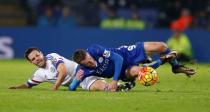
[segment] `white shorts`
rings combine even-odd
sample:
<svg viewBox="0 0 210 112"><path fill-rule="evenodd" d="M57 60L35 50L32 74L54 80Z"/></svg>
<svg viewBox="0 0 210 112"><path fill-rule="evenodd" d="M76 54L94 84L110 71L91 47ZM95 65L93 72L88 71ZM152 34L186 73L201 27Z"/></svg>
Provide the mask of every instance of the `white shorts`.
<svg viewBox="0 0 210 112"><path fill-rule="evenodd" d="M86 77L80 84L80 87L82 87L82 89L86 90L90 90L91 85L97 80L104 80L104 78L96 76L88 76L90 77Z"/></svg>

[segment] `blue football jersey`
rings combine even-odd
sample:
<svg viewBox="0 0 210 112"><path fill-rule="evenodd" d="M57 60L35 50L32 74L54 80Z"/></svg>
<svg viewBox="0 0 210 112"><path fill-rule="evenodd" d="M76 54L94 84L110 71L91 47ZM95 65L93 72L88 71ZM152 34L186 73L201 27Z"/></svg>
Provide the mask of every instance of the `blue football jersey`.
<svg viewBox="0 0 210 112"><path fill-rule="evenodd" d="M144 43L140 42L139 42L133 45L128 45L130 46L123 45L117 48L111 48L110 50L116 53L117 53L123 57L124 61L124 66L140 65L138 64L141 63L145 61L146 61L147 57L146 53L144 49Z"/></svg>
<svg viewBox="0 0 210 112"><path fill-rule="evenodd" d="M96 61L97 63L97 67L95 68L82 67L85 73L85 77L86 76L94 75L102 77L109 78L113 77L114 80L119 80L117 79L126 80L125 72L127 68L133 65L137 65L141 62L142 62L146 59L146 55L144 49L144 44L139 42L134 45L128 46L122 46L118 48L106 48L96 44L93 45L88 48L87 51ZM121 60L122 58L122 64L116 65L116 62L120 62L117 60ZM116 71L119 71L119 73L116 73ZM116 75L118 74L119 76Z"/></svg>

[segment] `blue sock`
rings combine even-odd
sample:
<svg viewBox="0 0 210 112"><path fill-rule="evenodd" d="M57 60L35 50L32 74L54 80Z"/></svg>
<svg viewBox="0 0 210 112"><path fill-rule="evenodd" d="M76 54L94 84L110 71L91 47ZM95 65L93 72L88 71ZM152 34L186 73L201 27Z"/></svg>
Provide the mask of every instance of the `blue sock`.
<svg viewBox="0 0 210 112"><path fill-rule="evenodd" d="M166 51L162 52L161 55L165 55L170 53L172 51L168 48L167 47Z"/></svg>
<svg viewBox="0 0 210 112"><path fill-rule="evenodd" d="M179 63L178 63L177 59L172 60L171 62L169 62L172 66L173 69L175 69L179 67Z"/></svg>
<svg viewBox="0 0 210 112"><path fill-rule="evenodd" d="M169 62L172 67L173 68L177 68L179 64L177 60L178 59L176 59L172 60L171 62ZM169 54L171 51L168 47L167 50L160 54L164 55Z"/></svg>
<svg viewBox="0 0 210 112"><path fill-rule="evenodd" d="M150 63L144 64L141 66L147 66L151 67L155 69L159 67L162 63L163 62L159 59L157 59L157 60Z"/></svg>

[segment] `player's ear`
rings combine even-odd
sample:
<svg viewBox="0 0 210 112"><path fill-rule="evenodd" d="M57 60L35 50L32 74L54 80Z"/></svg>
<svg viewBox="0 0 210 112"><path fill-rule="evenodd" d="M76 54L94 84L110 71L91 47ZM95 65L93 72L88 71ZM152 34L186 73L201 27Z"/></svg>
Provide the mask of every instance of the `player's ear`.
<svg viewBox="0 0 210 112"><path fill-rule="evenodd" d="M139 72L139 66L131 66L129 69L128 74L129 72L129 76L134 77L138 76Z"/></svg>
<svg viewBox="0 0 210 112"><path fill-rule="evenodd" d="M132 67L127 68L125 72L126 74L126 76L130 76L130 72L131 68Z"/></svg>

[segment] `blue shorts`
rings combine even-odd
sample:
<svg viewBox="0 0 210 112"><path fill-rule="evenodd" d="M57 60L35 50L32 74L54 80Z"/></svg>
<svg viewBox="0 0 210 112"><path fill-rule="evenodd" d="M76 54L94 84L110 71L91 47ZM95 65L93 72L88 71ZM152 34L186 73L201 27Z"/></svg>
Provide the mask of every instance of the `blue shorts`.
<svg viewBox="0 0 210 112"><path fill-rule="evenodd" d="M127 64L132 65L138 65L140 63L144 62L147 58L147 56L144 48L144 44L143 42L139 42L134 45L133 46L132 44L133 48L129 49L125 52L126 56L125 54L124 58L126 60Z"/></svg>

